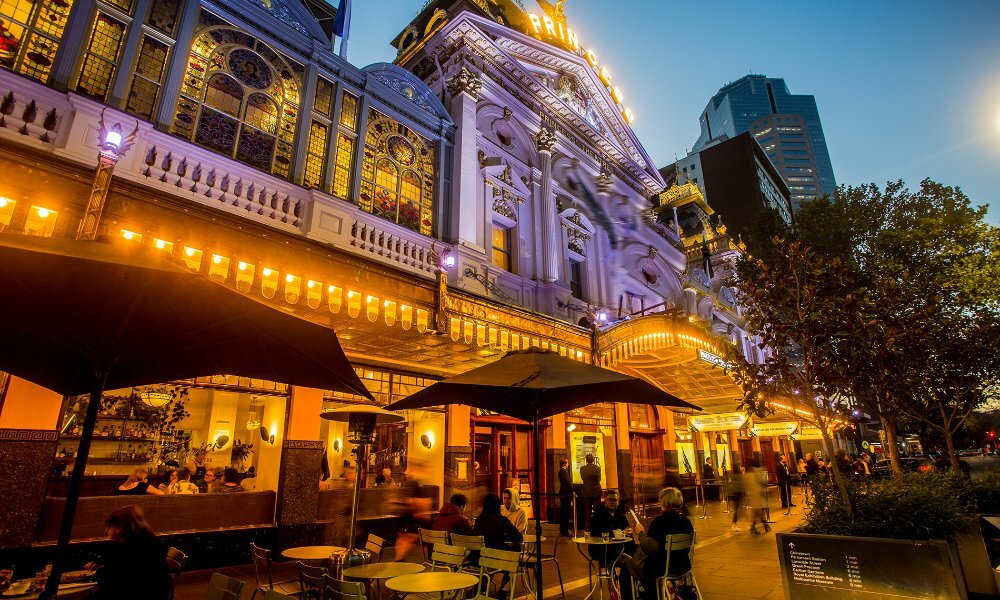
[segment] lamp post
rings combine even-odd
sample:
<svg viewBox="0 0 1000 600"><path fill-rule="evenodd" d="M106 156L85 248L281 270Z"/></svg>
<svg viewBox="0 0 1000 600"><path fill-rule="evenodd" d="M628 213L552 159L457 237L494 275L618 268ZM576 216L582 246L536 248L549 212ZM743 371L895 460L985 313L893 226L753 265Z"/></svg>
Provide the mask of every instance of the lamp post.
<svg viewBox="0 0 1000 600"><path fill-rule="evenodd" d="M362 469L366 468L369 446L375 443L375 425L402 422L404 417L372 405L356 405L342 407L320 414L321 418L333 421L348 423L348 441L357 447L357 461L348 547L342 558L343 568L369 563L371 556L366 549L358 549L355 544Z"/></svg>
<svg viewBox="0 0 1000 600"><path fill-rule="evenodd" d="M107 196L110 186L114 169L118 161L131 147L135 141L139 130L138 121L132 133L125 135L119 122L108 128L104 123L104 110L102 110L99 125L99 151L98 162L92 186L85 210L76 235L76 239L89 240L96 239Z"/></svg>

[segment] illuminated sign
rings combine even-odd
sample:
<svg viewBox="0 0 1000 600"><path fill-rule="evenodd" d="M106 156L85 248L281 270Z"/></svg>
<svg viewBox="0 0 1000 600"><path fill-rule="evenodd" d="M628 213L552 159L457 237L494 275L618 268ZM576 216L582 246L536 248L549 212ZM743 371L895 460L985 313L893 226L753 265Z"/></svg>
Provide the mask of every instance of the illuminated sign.
<svg viewBox="0 0 1000 600"><path fill-rule="evenodd" d="M770 436L791 435L798 427L797 422L774 422L772 423L755 423L750 430L753 434L759 437L766 436Z"/></svg>
<svg viewBox="0 0 1000 600"><path fill-rule="evenodd" d="M541 38L543 35L561 42L575 52L582 53L588 63L595 71L620 109L623 117L630 125L635 118L632 112L623 102L624 96L621 90L612 84L612 76L606 67L599 64L596 53L591 49L582 48L576 33L561 21L557 21L546 15L539 16L533 13L527 13L535 36Z"/></svg>
<svg viewBox="0 0 1000 600"><path fill-rule="evenodd" d="M747 414L742 412L733 412L710 415L699 415L689 417L689 422L692 427L700 432L715 431L723 431L739 429L746 423L747 418Z"/></svg>
<svg viewBox="0 0 1000 600"><path fill-rule="evenodd" d="M719 356L703 349L699 349L699 358L704 361L723 368L725 369L730 367L729 363Z"/></svg>
<svg viewBox="0 0 1000 600"><path fill-rule="evenodd" d="M798 433L793 436L795 440L822 440L823 438L821 431L817 427L811 426L803 426Z"/></svg>

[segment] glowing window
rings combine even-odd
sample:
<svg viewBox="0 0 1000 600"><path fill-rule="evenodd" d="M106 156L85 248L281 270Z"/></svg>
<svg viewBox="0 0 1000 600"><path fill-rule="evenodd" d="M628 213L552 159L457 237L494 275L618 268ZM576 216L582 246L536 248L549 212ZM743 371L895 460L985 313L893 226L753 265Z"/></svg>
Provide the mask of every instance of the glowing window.
<svg viewBox="0 0 1000 600"><path fill-rule="evenodd" d="M314 102L314 110L325 117L330 117L333 105L333 97L334 87L332 83L320 77L317 80L316 92Z"/></svg>
<svg viewBox="0 0 1000 600"><path fill-rule="evenodd" d="M357 132L358 106L358 101L357 97L345 92L343 96L340 118L340 125L352 132Z"/></svg>
<svg viewBox="0 0 1000 600"><path fill-rule="evenodd" d="M494 223L492 233L492 263L496 266L507 271L511 271L511 255L510 230L498 224Z"/></svg>
<svg viewBox="0 0 1000 600"><path fill-rule="evenodd" d="M310 129L303 178L303 186L324 189L324 177L328 140L328 130L327 126L317 121L312 121Z"/></svg>
<svg viewBox="0 0 1000 600"><path fill-rule="evenodd" d="M350 191L351 176L353 171L355 140L342 133L338 133L338 139L335 153L335 157L332 192L335 196L346 199Z"/></svg>
<svg viewBox="0 0 1000 600"><path fill-rule="evenodd" d="M16 202L10 198L4 197L0 197L0 232L4 231L9 226L12 219Z"/></svg>
<svg viewBox="0 0 1000 600"><path fill-rule="evenodd" d="M0 39L0 67L10 70L43 82L48 81L58 48L73 4L73 0L52 0L44 1L22 0L3 0L0 4L0 23L3 29Z"/></svg>
<svg viewBox="0 0 1000 600"><path fill-rule="evenodd" d="M28 212L23 232L27 235L31 235L45 237L50 237L53 233L58 214L58 212L41 206L33 205Z"/></svg>
<svg viewBox="0 0 1000 600"><path fill-rule="evenodd" d="M125 107L128 112L145 119L151 119L156 108L165 71L165 67L169 52L169 46L151 36L145 35L139 49L139 54ZM154 2L154 7L159 4Z"/></svg>
<svg viewBox="0 0 1000 600"><path fill-rule="evenodd" d="M111 83L119 61L119 55L126 31L126 25L111 16L98 12L93 26L77 84L76 90L80 93L102 101L107 99Z"/></svg>

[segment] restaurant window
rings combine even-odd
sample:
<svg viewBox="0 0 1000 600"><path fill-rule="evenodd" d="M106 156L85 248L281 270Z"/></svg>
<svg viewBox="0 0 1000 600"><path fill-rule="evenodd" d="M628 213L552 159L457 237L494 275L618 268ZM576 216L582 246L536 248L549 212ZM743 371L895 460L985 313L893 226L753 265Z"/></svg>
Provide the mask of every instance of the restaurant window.
<svg viewBox="0 0 1000 600"><path fill-rule="evenodd" d="M569 283L572 296L578 299L583 299L583 287L582 264L581 262L571 260L569 262L570 266L568 275L569 277Z"/></svg>
<svg viewBox="0 0 1000 600"><path fill-rule="evenodd" d="M362 180L359 202L362 209L425 235L431 235L433 223L434 171L434 145L395 120L370 108L366 133L362 171Z"/></svg>
<svg viewBox="0 0 1000 600"><path fill-rule="evenodd" d="M502 226L496 223L492 223L492 264L504 270L512 272L511 247L511 229Z"/></svg>
<svg viewBox="0 0 1000 600"><path fill-rule="evenodd" d="M657 429L657 421L654 408L648 405L642 404L628 404L629 424L629 428L636 429L652 430Z"/></svg>
<svg viewBox="0 0 1000 600"><path fill-rule="evenodd" d="M0 66L44 83L48 82L51 71L72 6L73 0L52 0L44 1L22 0L2 0L0 4Z"/></svg>
<svg viewBox="0 0 1000 600"><path fill-rule="evenodd" d="M152 3L142 28L143 33L126 100L125 111L144 119L151 120L159 105L162 87L165 79L167 61L173 49L175 32L177 27L181 2L177 0L158 0Z"/></svg>
<svg viewBox="0 0 1000 600"><path fill-rule="evenodd" d="M0 232L5 231L9 226L13 217L16 202L10 198L4 197L0 197Z"/></svg>
<svg viewBox="0 0 1000 600"><path fill-rule="evenodd" d="M284 178L289 178L299 107L299 66L294 65L261 42L245 33L228 27L211 27L192 42L172 132L198 144L236 159L248 165Z"/></svg>

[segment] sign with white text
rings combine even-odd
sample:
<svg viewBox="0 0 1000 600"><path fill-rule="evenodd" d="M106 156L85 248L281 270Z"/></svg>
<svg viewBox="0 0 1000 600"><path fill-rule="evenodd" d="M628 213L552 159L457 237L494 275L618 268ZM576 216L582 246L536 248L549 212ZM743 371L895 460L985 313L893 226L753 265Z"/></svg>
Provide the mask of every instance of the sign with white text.
<svg viewBox="0 0 1000 600"><path fill-rule="evenodd" d="M819 428L812 426L804 426L799 429L798 433L794 434L794 440L822 440L823 438L822 434Z"/></svg>
<svg viewBox="0 0 1000 600"><path fill-rule="evenodd" d="M791 435L798 427L798 422L772 422L768 423L755 423L750 430L753 434L759 437L768 436L772 436Z"/></svg>
<svg viewBox="0 0 1000 600"><path fill-rule="evenodd" d="M861 598L882 599L910 598L944 600L959 600L967 597L961 567L945 541L915 541L860 537L778 533L776 537L785 596L788 600L857 599Z"/></svg>
<svg viewBox="0 0 1000 600"><path fill-rule="evenodd" d="M738 429L742 428L747 419L746 413L740 412L733 412L731 413L725 413L709 415L697 415L689 417L689 422L691 426L700 432L715 431L724 431Z"/></svg>
<svg viewBox="0 0 1000 600"><path fill-rule="evenodd" d="M719 356L703 349L699 349L699 357L701 360L725 369L729 367L729 363Z"/></svg>

